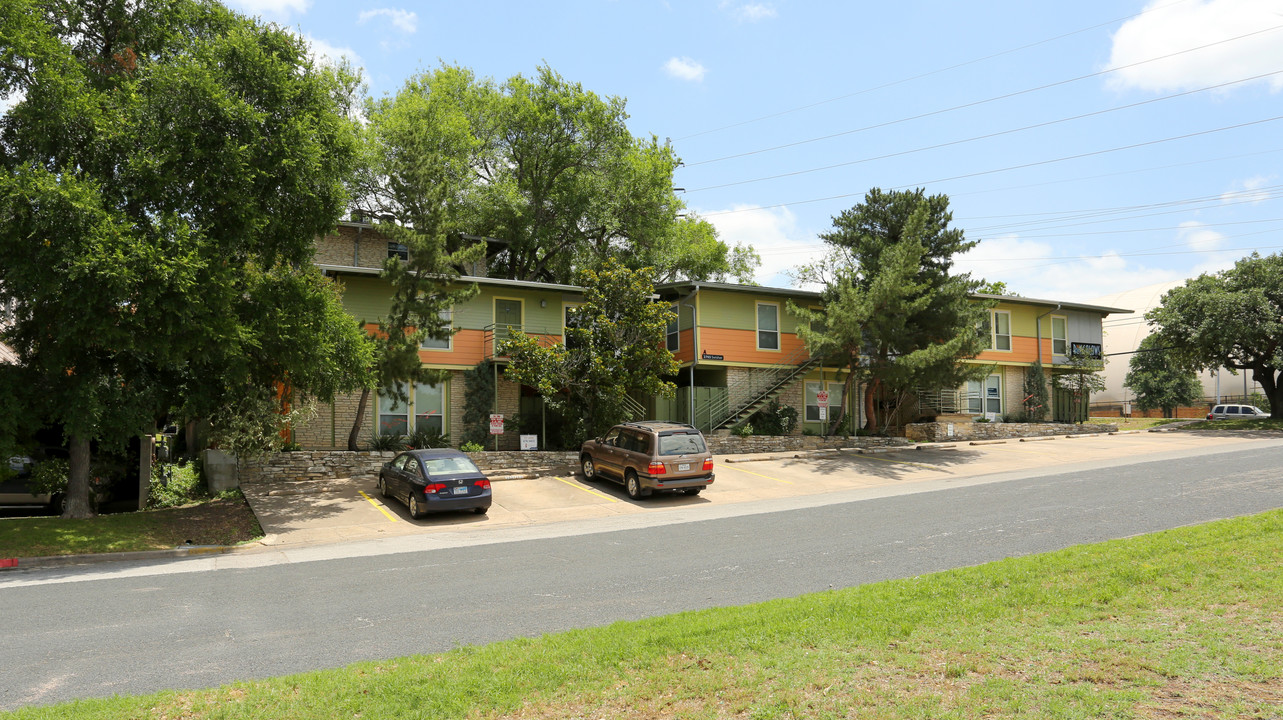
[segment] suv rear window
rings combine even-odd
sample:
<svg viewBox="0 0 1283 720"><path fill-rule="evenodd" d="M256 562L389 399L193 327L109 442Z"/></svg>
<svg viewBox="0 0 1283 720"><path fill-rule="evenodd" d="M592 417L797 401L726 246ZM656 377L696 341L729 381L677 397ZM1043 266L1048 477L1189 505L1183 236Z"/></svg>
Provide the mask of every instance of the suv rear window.
<svg viewBox="0 0 1283 720"><path fill-rule="evenodd" d="M661 435L659 439L659 455L677 455L702 453L706 451L706 447L702 437L698 434L690 433L675 433Z"/></svg>

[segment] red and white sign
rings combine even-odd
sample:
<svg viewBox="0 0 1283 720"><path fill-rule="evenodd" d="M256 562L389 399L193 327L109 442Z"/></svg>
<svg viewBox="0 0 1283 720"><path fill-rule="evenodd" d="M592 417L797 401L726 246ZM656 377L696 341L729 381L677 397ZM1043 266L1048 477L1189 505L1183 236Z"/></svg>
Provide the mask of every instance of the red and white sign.
<svg viewBox="0 0 1283 720"><path fill-rule="evenodd" d="M504 433L504 415L500 414L490 414L490 434L495 435L500 435Z"/></svg>
<svg viewBox="0 0 1283 720"><path fill-rule="evenodd" d="M817 392L817 403L819 407L824 408L828 408L829 394L826 390L822 390Z"/></svg>

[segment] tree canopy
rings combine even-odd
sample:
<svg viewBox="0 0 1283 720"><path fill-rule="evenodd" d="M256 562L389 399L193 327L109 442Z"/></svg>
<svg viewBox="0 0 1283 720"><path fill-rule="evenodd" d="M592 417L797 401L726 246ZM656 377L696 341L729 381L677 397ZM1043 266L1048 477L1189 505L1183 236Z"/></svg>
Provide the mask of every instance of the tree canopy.
<svg viewBox="0 0 1283 720"><path fill-rule="evenodd" d="M1143 339L1137 351L1131 358L1124 384L1136 394L1136 403L1141 410L1161 409L1165 417L1172 417L1176 408L1194 403L1204 395L1202 385L1194 371L1171 363L1159 337L1151 335Z"/></svg>
<svg viewBox="0 0 1283 720"><path fill-rule="evenodd" d="M1201 275L1166 293L1160 305L1147 313L1146 318L1155 328L1155 342L1166 348L1169 361L1181 367L1196 370L1223 368L1251 373L1251 379L1261 385L1270 402L1272 419L1283 419L1283 316L1283 254L1263 256L1255 253L1237 262L1233 268L1218 273Z"/></svg>
<svg viewBox="0 0 1283 720"><path fill-rule="evenodd" d="M626 418L628 399L633 394L673 396L676 387L664 378L678 372L679 365L664 343L666 328L674 313L667 304L651 302L653 290L648 269L630 270L617 261L608 259L600 271L581 270L577 280L585 288L584 303L575 310L563 343L550 345L533 336L516 332L501 350L512 358L506 374L512 380L530 386L579 426L571 435L580 440L600 433Z"/></svg>
<svg viewBox="0 0 1283 720"><path fill-rule="evenodd" d="M24 411L32 421L62 425L72 447L68 515L87 515L89 442L116 443L153 427L157 417L180 398L189 412L205 416L248 388L282 388L285 401L313 394L323 399L361 382L363 343L355 325L335 314L338 298L310 262L315 238L330 230L347 202L345 183L357 159L354 125L347 115L357 78L343 69L315 65L299 37L242 17L213 2L182 0L134 3L123 0L8 0L0 27L0 90L22 97L0 121L0 300L13 307L13 322L2 335L20 356L17 370L0 377L38 391Z"/></svg>
<svg viewBox="0 0 1283 720"><path fill-rule="evenodd" d="M577 271L614 259L633 269L654 267L657 280L749 279L759 260L750 248L724 246L709 223L696 217L680 217L685 207L673 190L673 172L680 162L670 144L633 136L626 125L625 100L615 96L603 97L563 78L545 64L530 78L518 74L501 83L479 78L466 68L447 65L411 78L397 95L371 102L367 114L385 124L401 123L420 132L384 133L380 153L386 162L375 162L360 184L363 208L377 217L398 213L409 203L421 202L406 195L418 167L444 168L449 191L443 198L443 230L453 239L448 251L462 247L464 235L494 238L499 249L490 254L488 275L513 279L571 284Z"/></svg>
<svg viewBox="0 0 1283 720"><path fill-rule="evenodd" d="M790 304L790 311L806 320L798 330L811 355L835 359L848 368L847 391L855 378L868 380L865 392L866 426L871 431L885 426L873 402L878 391L898 395L919 388L955 388L984 370L957 361L973 357L988 346L978 330L988 316L986 306L969 298L981 284L966 274L951 274L953 256L974 246L959 229L949 227L948 197L941 195L927 196L923 190L886 192L875 188L866 193L864 201L834 218L834 229L820 236L830 247L826 259L801 271L801 279L823 283L824 309L815 310ZM833 428L838 428L842 418L833 418Z"/></svg>

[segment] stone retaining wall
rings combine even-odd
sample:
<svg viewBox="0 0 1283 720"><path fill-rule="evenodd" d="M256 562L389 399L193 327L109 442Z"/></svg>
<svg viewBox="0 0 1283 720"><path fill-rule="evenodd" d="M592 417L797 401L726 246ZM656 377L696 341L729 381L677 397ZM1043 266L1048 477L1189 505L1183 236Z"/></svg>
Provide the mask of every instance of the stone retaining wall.
<svg viewBox="0 0 1283 720"><path fill-rule="evenodd" d="M742 437L732 435L728 436L706 436L707 443L712 453L718 455L830 449L856 447L880 447L909 444L909 439L896 437L794 436L754 436Z"/></svg>
<svg viewBox="0 0 1283 720"><path fill-rule="evenodd" d="M272 454L262 461L248 461L241 463L239 468L240 482L247 483L342 478L375 479L382 465L395 457L396 453L391 451L298 451Z"/></svg>
<svg viewBox="0 0 1283 720"><path fill-rule="evenodd" d="M921 442L937 442L983 440L1097 433L1118 431L1116 425L1050 423L986 423L964 422L909 423L905 428L906 437L910 440Z"/></svg>

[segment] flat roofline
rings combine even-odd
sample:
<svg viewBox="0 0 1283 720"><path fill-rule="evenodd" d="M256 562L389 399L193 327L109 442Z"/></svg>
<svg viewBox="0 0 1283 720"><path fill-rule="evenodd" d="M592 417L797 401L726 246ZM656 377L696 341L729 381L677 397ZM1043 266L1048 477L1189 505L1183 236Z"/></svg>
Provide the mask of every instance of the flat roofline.
<svg viewBox="0 0 1283 720"><path fill-rule="evenodd" d="M994 300L1012 304L1023 304L1054 308L1058 306L1062 309L1101 313L1106 315L1111 314L1124 314L1136 312L1134 310L1063 301L1012 296L977 293L973 293L971 297Z"/></svg>
<svg viewBox="0 0 1283 720"><path fill-rule="evenodd" d="M579 286L531 281L523 281L500 278L461 275L457 277L458 282L469 282L478 284L525 288L539 290L567 291L580 293L584 292L584 288ZM323 264L316 264L324 273L340 275L356 275L377 276L381 274L381 269L365 267Z"/></svg>
<svg viewBox="0 0 1283 720"><path fill-rule="evenodd" d="M780 288L768 286L749 285L730 283L696 281L680 281L660 284L655 287L656 291L661 293L667 291L692 290L696 287L734 292L792 296L819 299L823 295L819 292L793 288Z"/></svg>

